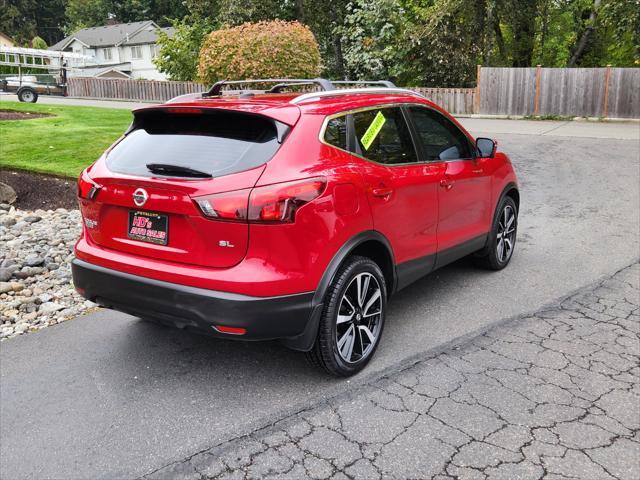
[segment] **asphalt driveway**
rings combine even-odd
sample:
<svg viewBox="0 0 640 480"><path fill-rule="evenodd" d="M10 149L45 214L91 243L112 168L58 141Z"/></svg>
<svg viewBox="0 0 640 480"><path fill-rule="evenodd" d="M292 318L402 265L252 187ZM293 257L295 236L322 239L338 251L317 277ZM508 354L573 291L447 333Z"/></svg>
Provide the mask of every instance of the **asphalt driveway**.
<svg viewBox="0 0 640 480"><path fill-rule="evenodd" d="M306 366L301 355L285 350L274 343L252 344L218 341L151 325L121 314L105 311L0 344L0 477L5 478L54 478L137 477L268 424L282 417L430 355L437 350L470 337L503 320L538 310L544 305L633 263L638 257L640 174L638 124L590 124L582 130L578 124L550 126L544 122L523 122L512 128L498 121L463 119L475 135L494 136L512 157L521 180L522 205L518 243L510 268L495 274L476 269L467 261L460 261L420 281L398 294L392 301L383 340L376 357L364 374L348 381L330 379ZM568 137L558 135L569 127Z"/></svg>

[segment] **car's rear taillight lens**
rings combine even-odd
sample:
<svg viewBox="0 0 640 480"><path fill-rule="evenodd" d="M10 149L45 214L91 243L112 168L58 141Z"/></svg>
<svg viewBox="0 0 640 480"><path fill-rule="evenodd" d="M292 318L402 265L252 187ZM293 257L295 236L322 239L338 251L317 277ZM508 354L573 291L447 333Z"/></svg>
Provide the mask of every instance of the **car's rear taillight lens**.
<svg viewBox="0 0 640 480"><path fill-rule="evenodd" d="M294 221L296 212L300 207L321 195L326 185L326 180L318 178L295 181L254 188L250 196L248 217L250 222L277 223L290 223Z"/></svg>
<svg viewBox="0 0 640 480"><path fill-rule="evenodd" d="M292 223L295 219L296 212L300 207L321 195L326 185L326 180L321 178L314 178L302 180L276 184L255 188L251 190L247 189L200 197L195 200L204 215L211 218L229 221L247 221L251 223Z"/></svg>
<svg viewBox="0 0 640 480"><path fill-rule="evenodd" d="M91 179L85 170L83 170L79 177L78 182L78 196L83 199L94 200L100 190L101 186L99 185Z"/></svg>
<svg viewBox="0 0 640 480"><path fill-rule="evenodd" d="M248 200L250 189L245 189L236 191L229 192L200 197L195 200L204 215L211 218L215 218L220 220L235 221L247 221Z"/></svg>

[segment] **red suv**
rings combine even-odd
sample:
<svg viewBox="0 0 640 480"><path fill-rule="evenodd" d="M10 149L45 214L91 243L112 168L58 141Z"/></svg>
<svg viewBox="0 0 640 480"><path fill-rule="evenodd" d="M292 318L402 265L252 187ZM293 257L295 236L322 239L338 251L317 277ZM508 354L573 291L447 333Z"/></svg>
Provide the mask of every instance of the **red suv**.
<svg viewBox="0 0 640 480"><path fill-rule="evenodd" d="M311 361L335 375L348 376L362 369L371 358L381 338L389 295L434 270L471 253L489 269L498 270L508 265L515 246L519 195L512 163L491 139L474 139L451 116L416 92L395 88L388 82L366 82L379 86L336 89L335 82L319 79L281 81L268 90L229 90L236 82L218 82L207 93L181 96L164 104L137 109L129 130L79 177L79 201L84 223L73 261L73 279L78 292L101 305L173 326L198 330L222 337L251 340L280 339L287 347L306 352ZM321 90L308 93L290 93L300 84L309 89L315 83Z"/></svg>

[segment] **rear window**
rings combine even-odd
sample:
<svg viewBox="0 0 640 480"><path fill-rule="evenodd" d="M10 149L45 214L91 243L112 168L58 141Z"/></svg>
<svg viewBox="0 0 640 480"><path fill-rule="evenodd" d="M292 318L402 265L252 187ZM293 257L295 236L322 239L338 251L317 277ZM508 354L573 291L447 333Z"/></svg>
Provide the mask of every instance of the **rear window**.
<svg viewBox="0 0 640 480"><path fill-rule="evenodd" d="M170 113L163 111L150 111L137 114L132 129L108 154L107 165L110 170L120 173L144 176L158 176L149 171L146 164L164 164L196 170L217 177L250 169L263 164L272 158L279 148L278 131L275 121L261 116L218 110L205 111L202 113Z"/></svg>

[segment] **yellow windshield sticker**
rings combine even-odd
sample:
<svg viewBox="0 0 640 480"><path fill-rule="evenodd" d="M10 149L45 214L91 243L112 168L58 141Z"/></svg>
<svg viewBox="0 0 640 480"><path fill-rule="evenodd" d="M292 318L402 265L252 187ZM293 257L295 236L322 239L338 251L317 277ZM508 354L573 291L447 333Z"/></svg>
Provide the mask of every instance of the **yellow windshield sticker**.
<svg viewBox="0 0 640 480"><path fill-rule="evenodd" d="M361 142L364 148L368 150L385 123L386 119L382 113L379 110L378 112L362 137Z"/></svg>

